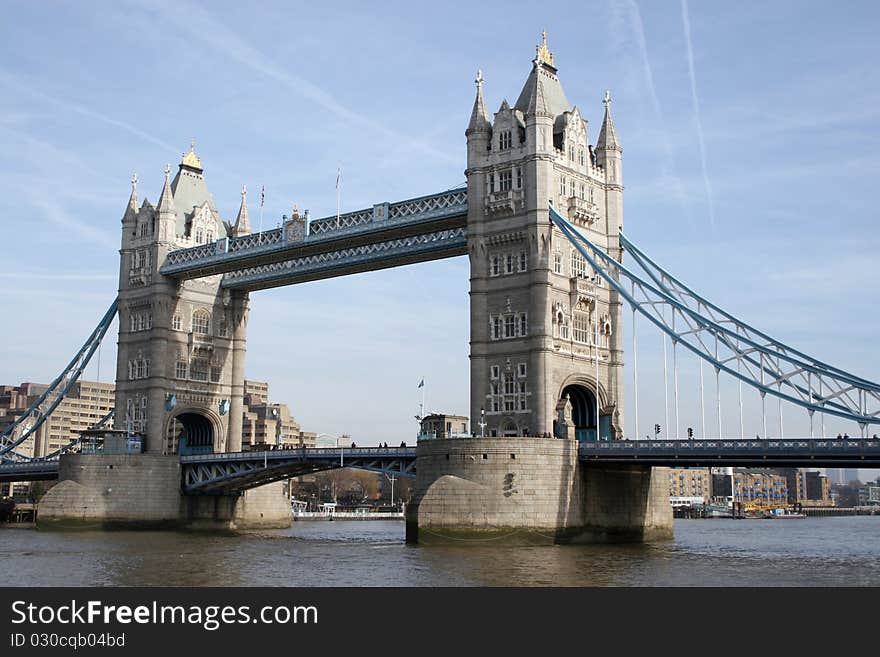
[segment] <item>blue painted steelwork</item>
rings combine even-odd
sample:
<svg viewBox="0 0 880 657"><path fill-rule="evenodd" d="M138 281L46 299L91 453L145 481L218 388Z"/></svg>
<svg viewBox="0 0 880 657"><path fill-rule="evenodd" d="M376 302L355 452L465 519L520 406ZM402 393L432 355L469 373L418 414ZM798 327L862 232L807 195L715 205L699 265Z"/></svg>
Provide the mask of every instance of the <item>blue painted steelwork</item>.
<svg viewBox="0 0 880 657"><path fill-rule="evenodd" d="M459 228L465 225L467 213L467 188L456 188L447 191L397 202L380 204L371 208L340 215L339 220L334 216L311 221L309 234L292 238L291 219L281 227L239 237L227 238L212 243L170 252L160 270L161 275L189 278L232 272L240 268L291 260L295 257L303 257L451 228Z"/></svg>
<svg viewBox="0 0 880 657"><path fill-rule="evenodd" d="M817 439L798 438L765 440L716 439L708 440L624 440L604 442L586 442L579 444L579 460L588 463L625 463L655 466L697 466L784 467L852 467L871 468L880 466L880 439Z"/></svg>
<svg viewBox="0 0 880 657"><path fill-rule="evenodd" d="M190 494L228 494L273 482L316 472L347 467L411 478L415 477L416 447L369 448L306 448L257 452L220 453L207 455L185 456L180 457L183 480L182 484L184 492Z"/></svg>
<svg viewBox="0 0 880 657"><path fill-rule="evenodd" d="M550 205L550 218L599 275L636 310L672 338L675 343L680 343L714 367L759 390L762 395L769 394L800 406L811 412L821 412L857 422L863 426L880 423L880 385L847 375L815 365L816 359L804 360L771 344L762 344L689 307L663 290L642 279L605 253L577 230ZM743 365L744 373L730 367L731 361ZM632 294L620 280L625 279L633 288ZM643 296L642 300L635 298L636 291ZM730 354L722 358L721 349ZM714 346L707 344L706 339L714 342ZM874 408L868 410L869 400Z"/></svg>
<svg viewBox="0 0 880 657"><path fill-rule="evenodd" d="M56 459L49 461L39 460L15 462L8 462L0 463L0 482L36 481L56 479L58 477L59 465L59 461Z"/></svg>
<svg viewBox="0 0 880 657"><path fill-rule="evenodd" d="M683 304L697 303L697 312L707 313L718 325L724 322L734 325L741 335L748 337L754 342L765 341L767 346L791 356L817 368L835 373L843 379L873 389L880 389L880 385L823 362L771 337L732 315L698 294L658 264L632 242L621 231L619 240L625 252L632 256L641 267L662 290Z"/></svg>
<svg viewBox="0 0 880 657"><path fill-rule="evenodd" d="M51 383L47 389L28 409L23 415L0 434L0 462L27 459L31 458L14 451L14 448L23 442L37 430L62 401L79 378L100 344L118 309L118 299L115 299L97 326L76 355L58 377ZM14 437L18 428L23 428L18 436Z"/></svg>
<svg viewBox="0 0 880 657"><path fill-rule="evenodd" d="M274 263L239 269L225 274L220 287L234 289L240 288L252 290L304 281L375 270L404 264L466 254L467 245L467 232L465 226L451 229L367 244Z"/></svg>

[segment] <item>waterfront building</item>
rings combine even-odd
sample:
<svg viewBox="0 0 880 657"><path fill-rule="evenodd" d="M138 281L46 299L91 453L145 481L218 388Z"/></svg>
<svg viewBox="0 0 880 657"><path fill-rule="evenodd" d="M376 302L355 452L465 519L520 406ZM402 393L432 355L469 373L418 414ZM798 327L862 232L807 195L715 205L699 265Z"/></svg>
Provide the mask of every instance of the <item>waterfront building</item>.
<svg viewBox="0 0 880 657"><path fill-rule="evenodd" d="M710 469L706 468L669 468L669 477L670 497L679 498L701 498L705 502L709 502L712 494Z"/></svg>
<svg viewBox="0 0 880 657"><path fill-rule="evenodd" d="M435 413L425 416L421 421L421 435L441 439L455 437L466 437L470 435L468 431L468 419L466 416L443 414L445 413Z"/></svg>
<svg viewBox="0 0 880 657"><path fill-rule="evenodd" d="M750 468L734 468L734 493L736 502L745 504L776 505L787 505L789 496L787 480L785 476L779 474L773 470Z"/></svg>
<svg viewBox="0 0 880 657"><path fill-rule="evenodd" d="M788 490L788 503L793 504L799 504L803 506L832 506L831 490L832 482L830 478L818 471L809 471L805 469L785 468L776 471L786 478Z"/></svg>

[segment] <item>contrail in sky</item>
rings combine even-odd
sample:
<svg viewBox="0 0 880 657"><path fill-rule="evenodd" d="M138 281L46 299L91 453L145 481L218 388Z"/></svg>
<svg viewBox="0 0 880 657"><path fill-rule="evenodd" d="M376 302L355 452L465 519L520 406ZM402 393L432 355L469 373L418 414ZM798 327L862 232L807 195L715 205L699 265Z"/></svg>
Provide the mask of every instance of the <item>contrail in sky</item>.
<svg viewBox="0 0 880 657"><path fill-rule="evenodd" d="M714 229L715 224L714 201L710 180L708 175L705 143L698 97L690 26L687 0L681 0L682 16L686 48L688 67L694 110L694 116L700 153L702 173L709 210L710 227Z"/></svg>
<svg viewBox="0 0 880 657"><path fill-rule="evenodd" d="M173 4L130 0L131 3L155 14L158 19L171 22L178 29L237 62L281 83L342 119L376 132L444 161L460 164L460 159L435 148L427 142L400 134L369 117L349 109L336 100L329 92L310 81L281 68L259 50L248 43L203 7L177 0Z"/></svg>
<svg viewBox="0 0 880 657"><path fill-rule="evenodd" d="M625 0L624 4L637 44L641 57L645 84L649 93L650 101L661 130L663 130L664 122L662 110L654 81L653 73L649 57L643 22L638 4L633 0ZM667 170L664 172L675 189L675 193L684 211L688 214L688 208L683 184L677 174L671 145L664 132L662 136L666 159L665 166ZM613 3L612 9L617 9L618 5Z"/></svg>

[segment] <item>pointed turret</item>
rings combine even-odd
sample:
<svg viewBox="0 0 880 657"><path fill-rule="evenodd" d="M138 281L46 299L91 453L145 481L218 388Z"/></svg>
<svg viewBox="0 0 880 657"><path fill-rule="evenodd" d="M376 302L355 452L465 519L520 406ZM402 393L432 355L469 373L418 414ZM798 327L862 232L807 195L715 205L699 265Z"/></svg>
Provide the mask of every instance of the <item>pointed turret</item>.
<svg viewBox="0 0 880 657"><path fill-rule="evenodd" d="M475 80L477 91L469 124L466 131L466 135L477 132L491 132L491 122L485 104L482 91L483 79L481 70L478 70Z"/></svg>
<svg viewBox="0 0 880 657"><path fill-rule="evenodd" d="M164 184L157 207L160 218L164 215L176 216L176 211L171 187L170 174L170 165L167 165L164 171L165 175L165 180Z"/></svg>
<svg viewBox="0 0 880 657"><path fill-rule="evenodd" d="M610 91L606 90L603 102L605 106L605 112L596 147L597 151L607 151L611 150L622 151L621 147L614 128L610 107L611 101Z"/></svg>
<svg viewBox="0 0 880 657"><path fill-rule="evenodd" d="M122 221L124 223L134 221L138 212L137 185L137 175L136 172L133 176L131 181L132 185L132 190Z"/></svg>
<svg viewBox="0 0 880 657"><path fill-rule="evenodd" d="M250 234L252 231L249 219L246 195L247 193L246 186L243 186L241 194L242 197L241 204L235 224L233 228L233 236L240 236Z"/></svg>
<svg viewBox="0 0 880 657"><path fill-rule="evenodd" d="M176 229L177 215L170 178L170 165L166 165L165 172L165 181L159 201L156 207L158 223L158 238L160 242L172 241L177 233Z"/></svg>

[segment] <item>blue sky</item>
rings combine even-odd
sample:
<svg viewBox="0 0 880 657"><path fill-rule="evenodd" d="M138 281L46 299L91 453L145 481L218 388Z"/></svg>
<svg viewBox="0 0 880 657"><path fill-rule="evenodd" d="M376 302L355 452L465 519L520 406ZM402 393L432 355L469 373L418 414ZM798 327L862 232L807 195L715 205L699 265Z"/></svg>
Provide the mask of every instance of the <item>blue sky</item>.
<svg viewBox="0 0 880 657"><path fill-rule="evenodd" d="M138 172L140 198L158 199L166 163L176 164L192 138L223 218L235 218L243 183L252 191L267 186L263 226L271 227L296 203L317 217L335 213L337 165L343 166L342 210L439 191L464 182L465 130L473 99L475 70L482 68L490 111L517 97L544 28L568 97L590 121L591 140L598 134L604 89L612 89L615 124L624 148L625 224L630 237L697 290L758 327L815 356L870 378L878 378L877 274L876 187L880 147L880 43L876 38L880 13L875 3L779 2L642 2L611 0L543 5L532 3L291 3L173 2L37 3L12 0L0 31L0 210L4 236L0 283L6 337L0 349L0 382L49 381L66 362L113 299L117 285L119 230L133 172ZM419 397L416 385L425 376L429 409L464 412L468 406L468 265L463 258L254 293L249 331L247 377L270 381L272 400L287 402L306 430L350 434L365 444L413 437ZM640 434L663 415L661 341L640 324ZM682 426L699 426L697 364L681 362ZM786 433L809 431L805 412L787 409ZM724 409L725 432L739 434L735 392ZM109 380L116 342L110 338L103 348L101 378ZM760 426L756 393L747 402L749 436ZM259 225L258 194L251 193L251 221ZM856 429L832 420L828 431Z"/></svg>

